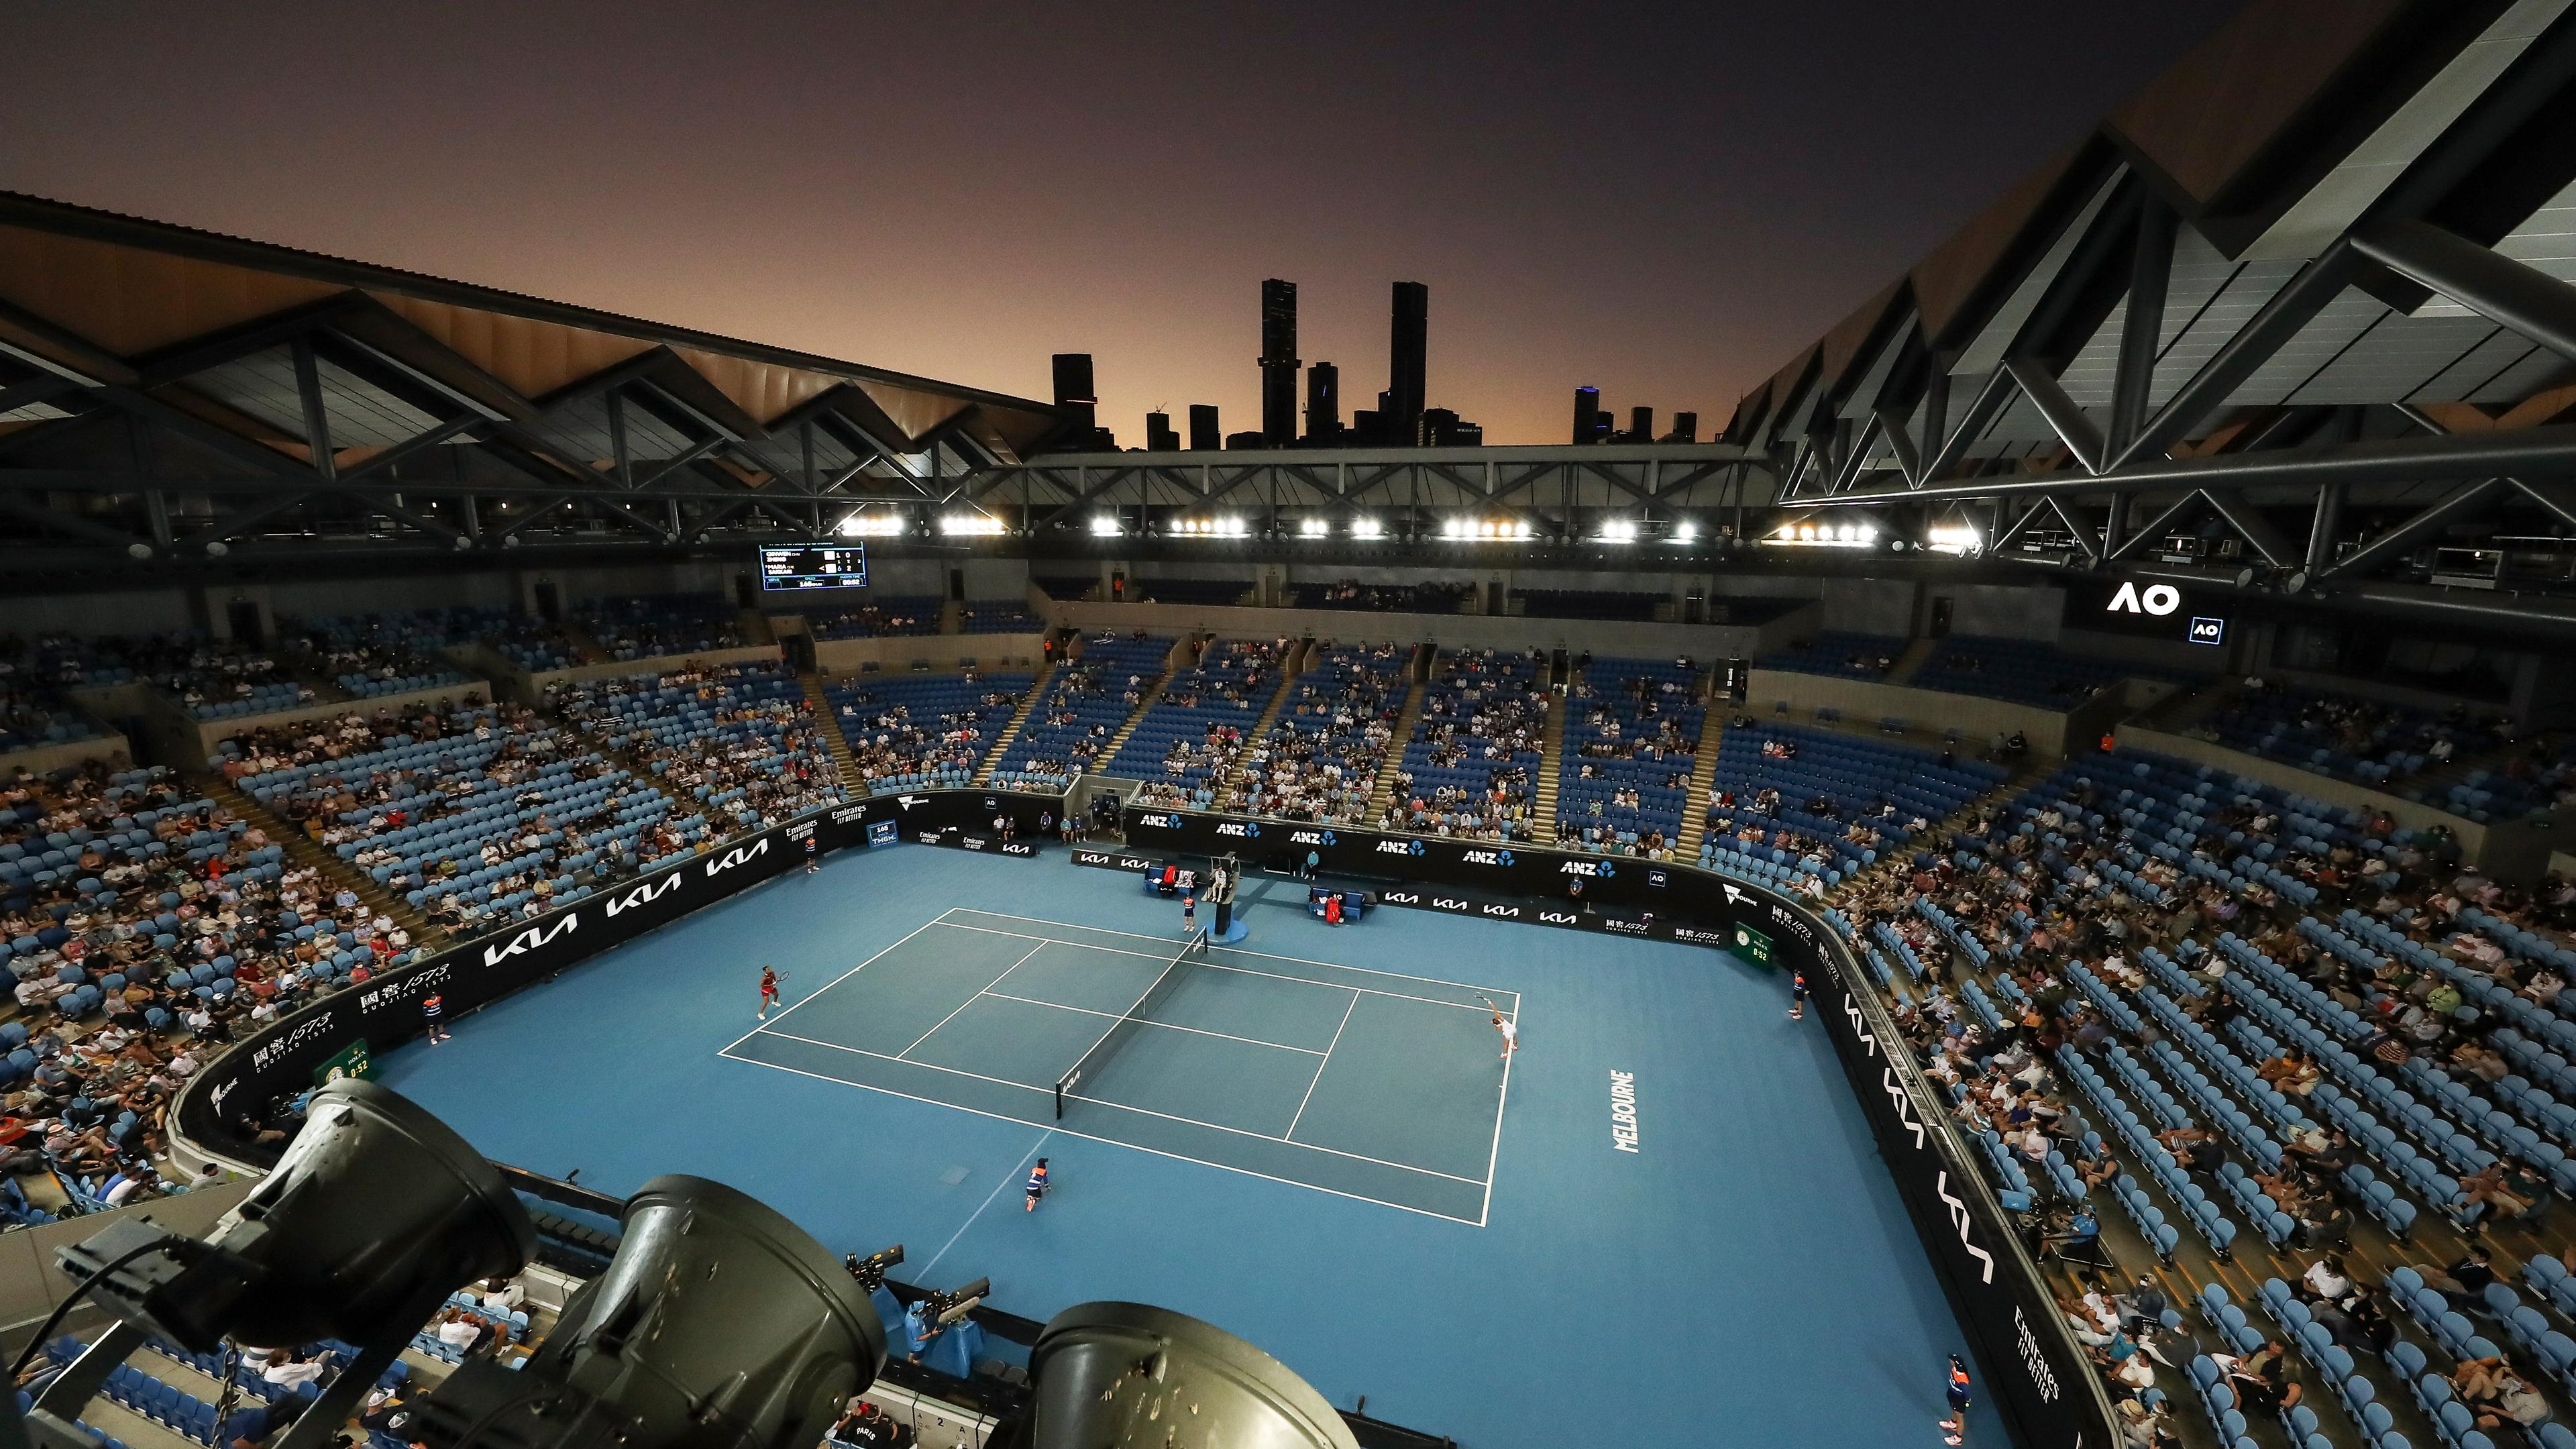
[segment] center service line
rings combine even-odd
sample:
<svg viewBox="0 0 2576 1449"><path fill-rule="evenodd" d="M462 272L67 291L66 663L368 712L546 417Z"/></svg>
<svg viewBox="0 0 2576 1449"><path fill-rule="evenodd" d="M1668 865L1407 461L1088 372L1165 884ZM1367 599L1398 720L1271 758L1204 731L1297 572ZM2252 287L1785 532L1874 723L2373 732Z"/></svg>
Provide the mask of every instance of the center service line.
<svg viewBox="0 0 2576 1449"><path fill-rule="evenodd" d="M1019 1177L1053 1133L1052 1129L1045 1130L1015 1168L995 1185L987 1197L943 1246L920 1270L926 1280L930 1270L963 1235L989 1206L997 1195Z"/></svg>

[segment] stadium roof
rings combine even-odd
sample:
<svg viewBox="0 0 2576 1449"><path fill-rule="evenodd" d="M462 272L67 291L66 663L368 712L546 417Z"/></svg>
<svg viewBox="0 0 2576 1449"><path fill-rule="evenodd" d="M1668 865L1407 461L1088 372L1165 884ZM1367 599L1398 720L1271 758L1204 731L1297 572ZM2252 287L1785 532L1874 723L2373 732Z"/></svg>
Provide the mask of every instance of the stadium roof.
<svg viewBox="0 0 2576 1449"><path fill-rule="evenodd" d="M2176 510L2156 522L2222 527L2263 565L2313 578L2358 573L2498 508L2553 528L2576 522L2576 498L2550 479L2576 471L2576 365L2576 23L2569 0L2261 0L1993 203L1741 399L1723 437L1771 458L1789 507L1921 504L1968 511L1997 544L2039 527L2096 562L2118 562L2152 543L2128 503L2149 494ZM2355 506L2395 506L2409 515L2350 555L2335 547L2335 529L2265 515L2349 483ZM2476 498L2452 494L2504 474Z"/></svg>

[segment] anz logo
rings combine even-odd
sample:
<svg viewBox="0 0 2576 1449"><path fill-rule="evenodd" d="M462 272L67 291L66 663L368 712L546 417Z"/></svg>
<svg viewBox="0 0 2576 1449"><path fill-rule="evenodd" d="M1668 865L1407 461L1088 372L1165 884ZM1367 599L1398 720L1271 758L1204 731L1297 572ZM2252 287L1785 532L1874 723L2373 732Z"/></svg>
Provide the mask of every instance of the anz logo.
<svg viewBox="0 0 2576 1449"><path fill-rule="evenodd" d="M1297 844L1330 846L1336 844L1336 836L1332 830L1314 831L1301 830L1292 832L1289 838L1290 844Z"/></svg>
<svg viewBox="0 0 2576 1449"><path fill-rule="evenodd" d="M1562 863L1561 874L1598 878L1612 878L1615 874L1615 865L1608 861L1570 860Z"/></svg>
<svg viewBox="0 0 2576 1449"><path fill-rule="evenodd" d="M1424 845L1418 840L1407 841L1391 840L1383 840L1378 843L1377 848L1378 853L1418 856L1424 854Z"/></svg>
<svg viewBox="0 0 2576 1449"><path fill-rule="evenodd" d="M1258 823L1246 822L1239 823L1227 822L1218 824L1216 831L1217 835L1247 838L1256 838L1261 834Z"/></svg>
<svg viewBox="0 0 2576 1449"><path fill-rule="evenodd" d="M1506 850L1469 849L1462 852L1461 859L1463 863L1494 866L1509 867L1514 864L1513 852Z"/></svg>
<svg viewBox="0 0 2576 1449"><path fill-rule="evenodd" d="M764 837L747 849L737 847L728 851L722 857L706 865L705 874L710 877L722 871L745 863L765 853L771 843Z"/></svg>
<svg viewBox="0 0 2576 1449"><path fill-rule="evenodd" d="M1178 818L1168 814L1143 814L1135 817L1134 824L1145 828L1172 829L1178 828Z"/></svg>
<svg viewBox="0 0 2576 1449"><path fill-rule="evenodd" d="M609 898L606 904L606 915L611 918L626 910L646 904L679 887L685 879L685 872L675 870L669 873L659 884L649 883L640 884L616 896Z"/></svg>

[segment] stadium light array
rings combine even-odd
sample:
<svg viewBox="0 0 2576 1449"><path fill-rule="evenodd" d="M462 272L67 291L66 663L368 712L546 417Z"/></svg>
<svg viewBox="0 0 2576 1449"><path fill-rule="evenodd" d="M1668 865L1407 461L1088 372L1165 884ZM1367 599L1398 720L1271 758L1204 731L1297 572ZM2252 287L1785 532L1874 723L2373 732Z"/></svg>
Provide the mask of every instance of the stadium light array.
<svg viewBox="0 0 2576 1449"><path fill-rule="evenodd" d="M1927 546L1931 551L1962 555L1979 550L1984 542L1975 526L1962 524L1934 525L1927 533Z"/></svg>
<svg viewBox="0 0 2576 1449"><path fill-rule="evenodd" d="M842 519L837 531L845 537L882 537L899 535L907 530L907 522L901 514L888 513L854 514Z"/></svg>
<svg viewBox="0 0 2576 1449"><path fill-rule="evenodd" d="M1107 514L1097 514L1090 519L1089 530L1094 537L1117 537L1122 531L1120 521L1116 516Z"/></svg>
<svg viewBox="0 0 2576 1449"><path fill-rule="evenodd" d="M1879 535L1876 525L1867 521L1846 521L1836 522L1801 522L1783 525L1770 537L1762 541L1768 545L1857 549L1874 547Z"/></svg>
<svg viewBox="0 0 2576 1449"><path fill-rule="evenodd" d="M1242 538L1248 536L1248 527L1240 516L1220 516L1208 518L1184 518L1175 521L1171 530L1177 535L1192 537L1225 538Z"/></svg>
<svg viewBox="0 0 2576 1449"><path fill-rule="evenodd" d="M1696 524L1688 520L1681 520L1674 527L1670 536L1675 543L1694 543L1698 537L1698 529Z"/></svg>
<svg viewBox="0 0 2576 1449"><path fill-rule="evenodd" d="M1350 534L1354 539L1369 540L1381 539L1384 535L1384 525L1379 519L1364 516L1354 518L1350 525Z"/></svg>
<svg viewBox="0 0 2576 1449"><path fill-rule="evenodd" d="M1617 519L1604 522L1597 537L1602 543L1627 544L1636 542L1638 537L1638 525L1632 520Z"/></svg>
<svg viewBox="0 0 2576 1449"><path fill-rule="evenodd" d="M1006 529L1000 519L989 514L971 513L961 514L953 513L941 516L938 529L945 536L972 537L1000 536Z"/></svg>
<svg viewBox="0 0 2576 1449"><path fill-rule="evenodd" d="M1330 525L1328 520L1318 517L1312 517L1302 520L1299 529L1299 536L1308 539L1319 539L1327 537L1330 532Z"/></svg>
<svg viewBox="0 0 2576 1449"><path fill-rule="evenodd" d="M1442 524L1441 537L1455 541L1493 541L1526 540L1532 537L1532 527L1526 520L1511 520L1452 518Z"/></svg>

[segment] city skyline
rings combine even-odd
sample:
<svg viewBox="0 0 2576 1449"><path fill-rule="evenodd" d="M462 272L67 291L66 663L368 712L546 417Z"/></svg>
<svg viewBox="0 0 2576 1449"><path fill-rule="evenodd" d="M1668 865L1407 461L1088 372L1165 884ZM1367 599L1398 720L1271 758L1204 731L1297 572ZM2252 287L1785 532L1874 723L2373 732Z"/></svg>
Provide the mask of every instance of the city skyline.
<svg viewBox="0 0 2576 1449"><path fill-rule="evenodd" d="M1213 403L1237 431L1261 426L1259 318L1249 298L1264 276L1298 282L1297 356L1338 365L1345 422L1384 388L1389 280L1419 280L1437 293L1425 402L1478 421L1494 444L1562 441L1570 389L1593 384L1611 407L1697 412L1712 433L1744 390L2231 14L2234 0L2194 0L2109 15L1993 0L1928 12L1851 0L1810 7L1608 11L1569 28L1561 9L1504 4L1463 26L1434 14L1352 9L1352 18L1111 6L1042 22L1006 9L883 11L825 4L641 4L514 11L506 47L450 7L390 4L315 17L293 6L42 8L17 19L0 120L17 140L1 188L415 270L1031 397L1050 397L1052 353L1092 353L1099 423L1137 447L1147 410ZM877 53L951 56L949 67L855 65Z"/></svg>

